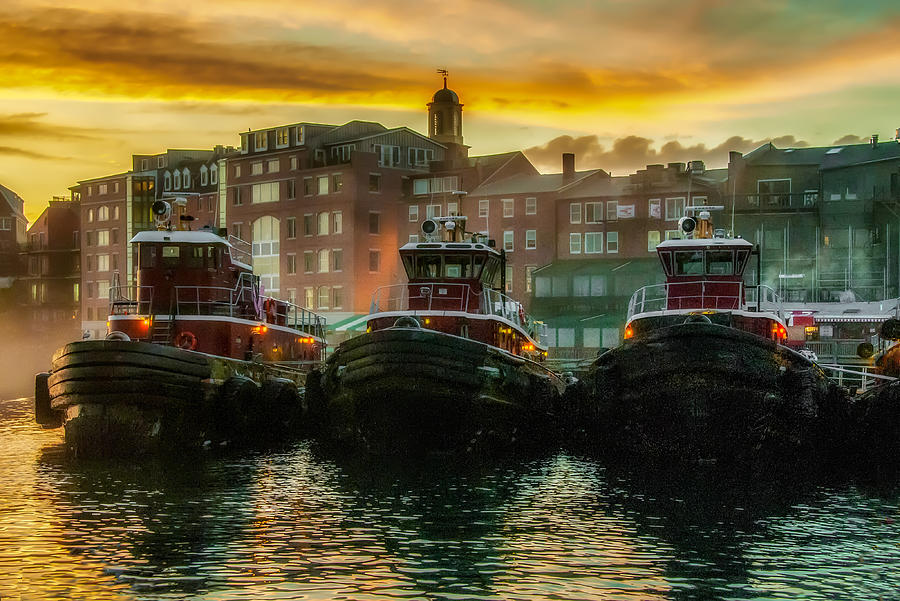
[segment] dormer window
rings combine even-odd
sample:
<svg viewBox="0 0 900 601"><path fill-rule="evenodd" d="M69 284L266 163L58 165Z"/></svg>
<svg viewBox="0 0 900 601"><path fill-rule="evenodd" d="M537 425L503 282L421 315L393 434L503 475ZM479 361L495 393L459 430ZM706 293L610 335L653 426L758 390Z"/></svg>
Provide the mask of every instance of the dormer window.
<svg viewBox="0 0 900 601"><path fill-rule="evenodd" d="M245 155L248 151L248 142L249 134L241 134L241 153Z"/></svg>
<svg viewBox="0 0 900 601"><path fill-rule="evenodd" d="M304 127L301 125L296 127L296 144L299 146L303 146L305 143L305 132Z"/></svg>
<svg viewBox="0 0 900 601"><path fill-rule="evenodd" d="M217 185L218 181L218 169L216 164L213 164L210 169L210 178L211 182L213 185Z"/></svg>
<svg viewBox="0 0 900 601"><path fill-rule="evenodd" d="M202 187L208 185L208 169L206 165L202 165L200 169L200 181Z"/></svg>
<svg viewBox="0 0 900 601"><path fill-rule="evenodd" d="M182 179L182 185L184 189L190 189L191 185L191 177L189 169L185 167L183 170Z"/></svg>
<svg viewBox="0 0 900 601"><path fill-rule="evenodd" d="M282 127L277 129L276 130L276 146L280 148L288 146L289 142L289 127Z"/></svg>
<svg viewBox="0 0 900 601"><path fill-rule="evenodd" d="M170 172L166 171L164 174L164 190L169 192L172 188L172 178Z"/></svg>
<svg viewBox="0 0 900 601"><path fill-rule="evenodd" d="M255 135L254 149L258 151L267 149L267 134L266 130L261 132L256 132Z"/></svg>
<svg viewBox="0 0 900 601"><path fill-rule="evenodd" d="M181 188L181 173L179 170L175 170L173 175L174 185L174 189L176 190L180 190Z"/></svg>
<svg viewBox="0 0 900 601"><path fill-rule="evenodd" d="M165 168L167 165L167 157L165 156L159 156L157 162L157 168Z"/></svg>

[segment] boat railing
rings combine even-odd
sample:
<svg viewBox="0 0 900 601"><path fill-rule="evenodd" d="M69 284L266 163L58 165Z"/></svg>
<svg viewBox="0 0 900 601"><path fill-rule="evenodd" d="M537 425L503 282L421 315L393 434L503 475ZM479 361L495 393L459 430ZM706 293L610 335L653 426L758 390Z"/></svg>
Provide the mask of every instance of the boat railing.
<svg viewBox="0 0 900 601"><path fill-rule="evenodd" d="M763 284L746 288L746 301L749 308L774 313L783 318L782 312L783 308L781 299L777 292L772 288Z"/></svg>
<svg viewBox="0 0 900 601"><path fill-rule="evenodd" d="M863 392L875 385L896 381L898 378L883 375L875 372L873 367L869 366L852 366L827 364L819 363L819 365L834 382L840 386L844 386L853 389L855 388L857 392Z"/></svg>
<svg viewBox="0 0 900 601"><path fill-rule="evenodd" d="M125 285L115 284L109 288L109 298L110 302L108 315L150 315L152 306L153 290L153 286Z"/></svg>
<svg viewBox="0 0 900 601"><path fill-rule="evenodd" d="M497 316L508 320L525 330L536 340L543 344L547 336L547 326L541 322L536 322L526 313L523 304L496 290L486 288L482 294L481 311L486 314Z"/></svg>
<svg viewBox="0 0 900 601"><path fill-rule="evenodd" d="M781 316L781 302L776 292L770 287L763 285L747 287L741 282L729 282L704 280L685 282L672 282L645 286L637 290L632 296L628 305L627 320L631 320L634 315L648 312L689 309L730 310L738 309L768 311ZM759 297L760 303L755 302Z"/></svg>
<svg viewBox="0 0 900 601"><path fill-rule="evenodd" d="M288 301L257 295L253 282L253 276L242 272L234 288L207 286L175 286L176 302L175 306L177 315L214 315L252 319L301 330L314 336L324 337L326 325L326 318Z"/></svg>
<svg viewBox="0 0 900 601"><path fill-rule="evenodd" d="M469 312L470 308L474 309L478 301L478 297L468 284L438 283L423 283L418 285L414 284L409 284L382 286L375 290L370 307L370 313L419 310L432 311L436 310Z"/></svg>

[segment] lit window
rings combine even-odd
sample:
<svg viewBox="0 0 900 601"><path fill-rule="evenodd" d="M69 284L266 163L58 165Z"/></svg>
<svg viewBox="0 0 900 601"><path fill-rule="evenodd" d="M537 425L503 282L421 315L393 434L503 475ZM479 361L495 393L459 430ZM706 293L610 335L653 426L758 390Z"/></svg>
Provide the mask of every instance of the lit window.
<svg viewBox="0 0 900 601"><path fill-rule="evenodd" d="M658 231L652 230L648 232L648 241L647 248L648 252L653 252L656 250L656 246L660 243L660 232Z"/></svg>
<svg viewBox="0 0 900 601"><path fill-rule="evenodd" d="M263 150L267 149L267 132L263 131L264 132L257 132L255 135L255 141L254 146L255 150Z"/></svg>
<svg viewBox="0 0 900 601"><path fill-rule="evenodd" d="M318 195L328 195L328 176L318 176L317 179Z"/></svg>
<svg viewBox="0 0 900 601"><path fill-rule="evenodd" d="M318 222L317 233L319 235L329 235L329 212L322 212L318 214L317 224Z"/></svg>

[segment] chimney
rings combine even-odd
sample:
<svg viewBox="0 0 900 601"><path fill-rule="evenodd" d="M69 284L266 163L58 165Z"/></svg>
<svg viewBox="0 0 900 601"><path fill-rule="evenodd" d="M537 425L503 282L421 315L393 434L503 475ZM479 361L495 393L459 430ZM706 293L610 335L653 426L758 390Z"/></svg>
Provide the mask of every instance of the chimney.
<svg viewBox="0 0 900 601"><path fill-rule="evenodd" d="M567 185L573 181L575 177L575 153L562 153L562 181L563 185Z"/></svg>
<svg viewBox="0 0 900 601"><path fill-rule="evenodd" d="M894 138L899 144L900 142L900 128L897 128L895 132L895 138Z"/></svg>
<svg viewBox="0 0 900 601"><path fill-rule="evenodd" d="M735 151L729 151L729 164L735 163L739 161L742 157L743 156L741 152Z"/></svg>
<svg viewBox="0 0 900 601"><path fill-rule="evenodd" d="M872 148L876 148L878 143L878 138L879 138L878 134L872 134L869 140L870 144L871 144Z"/></svg>

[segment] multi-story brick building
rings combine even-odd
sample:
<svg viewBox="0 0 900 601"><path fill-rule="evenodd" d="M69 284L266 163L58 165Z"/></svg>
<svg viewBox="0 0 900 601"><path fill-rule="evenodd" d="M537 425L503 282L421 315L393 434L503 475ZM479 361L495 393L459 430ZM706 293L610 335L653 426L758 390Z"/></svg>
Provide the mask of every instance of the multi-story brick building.
<svg viewBox="0 0 900 601"><path fill-rule="evenodd" d="M133 259L129 242L135 233L154 228L151 206L155 200L165 199L181 207L178 213L186 213L196 218L196 228L205 224L219 227L224 225L224 180L218 176L224 166L225 155L232 150L221 146L211 150L169 150L164 153L133 156L133 169L126 172L82 181L70 188L74 200L81 201L81 305L82 327L92 338L105 336L110 289L117 284L127 286L133 283Z"/></svg>
<svg viewBox="0 0 900 601"><path fill-rule="evenodd" d="M80 210L79 203L66 198L54 198L27 231L27 241L24 246L23 257L26 268L25 273L20 279L24 304L23 319L29 323L32 331L41 334L69 340L79 338L81 333L80 303L81 283L80 238Z"/></svg>

